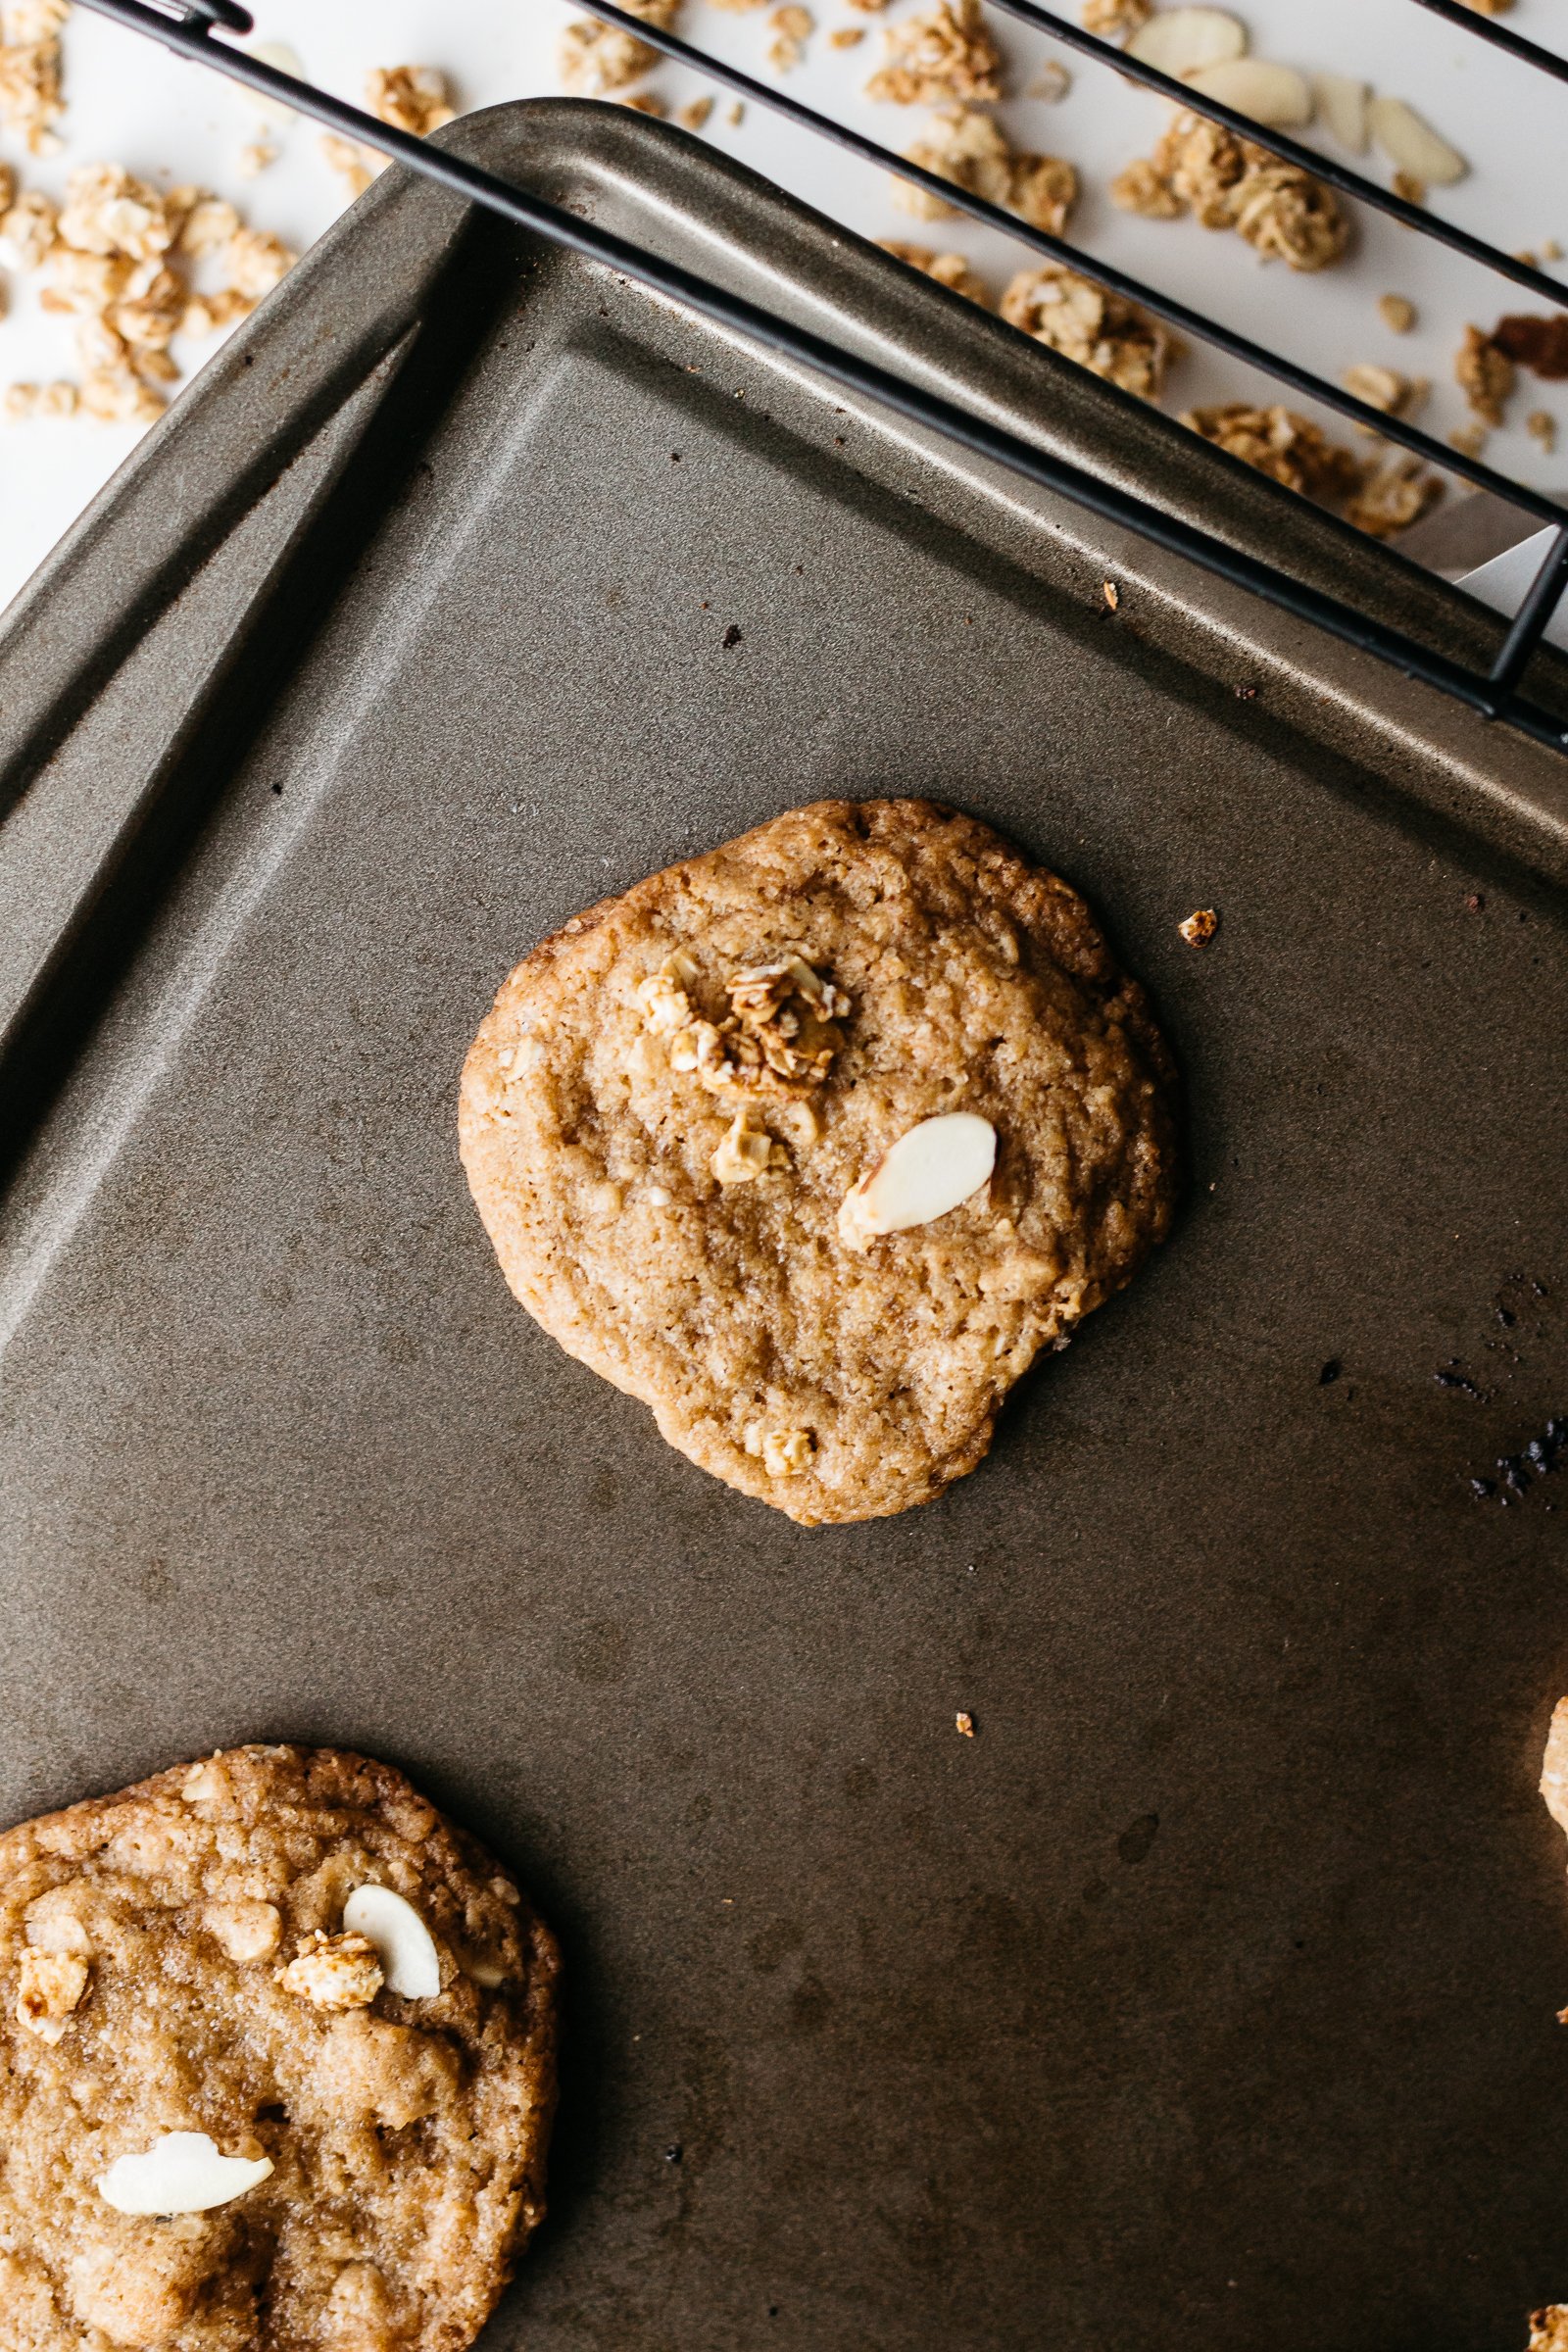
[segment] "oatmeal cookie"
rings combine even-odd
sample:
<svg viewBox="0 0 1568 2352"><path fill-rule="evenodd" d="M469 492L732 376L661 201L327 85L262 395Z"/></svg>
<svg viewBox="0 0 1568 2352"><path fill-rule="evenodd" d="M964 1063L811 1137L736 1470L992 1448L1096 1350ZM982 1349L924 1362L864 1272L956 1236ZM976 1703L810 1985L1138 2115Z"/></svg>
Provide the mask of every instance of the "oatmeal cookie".
<svg viewBox="0 0 1568 2352"><path fill-rule="evenodd" d="M469 1052L461 1089L460 1147L476 1203L514 1295L566 1350L652 1408L663 1437L702 1467L806 1524L884 1516L929 1499L984 1457L1002 1400L1043 1346L1063 1346L1079 1320L1128 1280L1170 1222L1175 1180L1172 1067L1139 988L1119 972L1083 901L978 821L925 802L874 801L806 807L577 915L512 972Z"/></svg>
<svg viewBox="0 0 1568 2352"><path fill-rule="evenodd" d="M555 1940L502 1870L389 1767L339 1751L253 1745L171 1770L130 1789L19 1826L0 1838L0 2342L21 2352L102 2352L119 2345L203 2352L458 2352L477 2335L543 2207L544 2159L554 2102Z"/></svg>

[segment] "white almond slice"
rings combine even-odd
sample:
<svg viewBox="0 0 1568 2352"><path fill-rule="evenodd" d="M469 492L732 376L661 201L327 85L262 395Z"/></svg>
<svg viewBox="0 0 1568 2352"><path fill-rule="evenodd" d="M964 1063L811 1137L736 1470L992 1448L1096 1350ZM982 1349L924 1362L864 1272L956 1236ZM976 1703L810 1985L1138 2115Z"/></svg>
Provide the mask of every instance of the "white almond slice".
<svg viewBox="0 0 1568 2352"><path fill-rule="evenodd" d="M1162 10L1148 20L1125 45L1125 53L1175 77L1183 77L1211 65L1244 57L1249 43L1244 24L1228 13L1212 8L1195 6Z"/></svg>
<svg viewBox="0 0 1568 2352"><path fill-rule="evenodd" d="M1547 1808L1557 1825L1568 1834L1568 1697L1557 1701L1550 1722L1544 1757L1540 1788Z"/></svg>
<svg viewBox="0 0 1568 2352"><path fill-rule="evenodd" d="M307 78L302 61L297 51L287 42L267 40L252 45L245 53L277 71L302 80ZM254 111L264 119L289 123L295 120L295 111L275 97L253 91L248 94Z"/></svg>
<svg viewBox="0 0 1568 2352"><path fill-rule="evenodd" d="M1261 60L1239 58L1218 63L1185 76L1191 88L1266 125L1281 127L1301 125L1310 122L1314 109L1311 89L1303 76L1292 69Z"/></svg>
<svg viewBox="0 0 1568 2352"><path fill-rule="evenodd" d="M898 1140L871 1170L847 1195L839 1211L838 1228L846 1247L863 1250L874 1237L924 1225L957 1207L988 1182L995 1164L998 1138L990 1122L974 1114L960 1111L922 1121Z"/></svg>
<svg viewBox="0 0 1568 2352"><path fill-rule="evenodd" d="M1369 101L1368 116L1371 134L1380 149L1396 170L1407 172L1425 185L1449 185L1466 176L1469 168L1465 159L1452 148L1404 101L1378 96Z"/></svg>
<svg viewBox="0 0 1568 2352"><path fill-rule="evenodd" d="M146 2151L120 2157L95 2183L104 2201L122 2214L141 2217L165 2217L205 2212L227 2204L265 2180L274 2171L270 2159L225 2158L208 2134L197 2132L166 2133Z"/></svg>
<svg viewBox="0 0 1568 2352"><path fill-rule="evenodd" d="M1350 153L1365 154L1369 141L1368 102L1370 89L1364 81L1335 74L1320 74L1313 77L1313 86L1319 114L1336 141Z"/></svg>
<svg viewBox="0 0 1568 2352"><path fill-rule="evenodd" d="M367 1937L376 1948L387 1988L403 1998L421 1999L438 1997L441 1990L441 1972L438 1951L418 1911L391 1888L369 1884L352 1892L344 1908L343 1925L347 1932Z"/></svg>

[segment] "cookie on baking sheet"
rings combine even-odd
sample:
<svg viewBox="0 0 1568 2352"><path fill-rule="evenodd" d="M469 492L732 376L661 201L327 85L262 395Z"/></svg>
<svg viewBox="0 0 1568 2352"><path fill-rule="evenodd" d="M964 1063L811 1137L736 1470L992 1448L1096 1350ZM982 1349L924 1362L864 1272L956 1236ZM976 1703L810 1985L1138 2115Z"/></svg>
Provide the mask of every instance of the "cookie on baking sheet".
<svg viewBox="0 0 1568 2352"><path fill-rule="evenodd" d="M0 2343L9 2352L105 2352L110 2345L208 2352L456 2352L478 2333L543 2206L544 2164L554 2102L555 1941L506 1873L388 1766L337 1750L250 1745L19 1827L0 1837Z"/></svg>
<svg viewBox="0 0 1568 2352"><path fill-rule="evenodd" d="M1083 900L978 821L923 801L868 801L805 807L577 915L512 972L469 1051L461 1088L461 1151L475 1200L513 1292L566 1350L652 1407L663 1437L705 1469L808 1524L886 1515L926 1500L980 1462L1004 1397L1043 1346L1063 1345L1079 1320L1127 1280L1169 1226L1176 1179L1172 1066L1140 989L1119 971Z"/></svg>

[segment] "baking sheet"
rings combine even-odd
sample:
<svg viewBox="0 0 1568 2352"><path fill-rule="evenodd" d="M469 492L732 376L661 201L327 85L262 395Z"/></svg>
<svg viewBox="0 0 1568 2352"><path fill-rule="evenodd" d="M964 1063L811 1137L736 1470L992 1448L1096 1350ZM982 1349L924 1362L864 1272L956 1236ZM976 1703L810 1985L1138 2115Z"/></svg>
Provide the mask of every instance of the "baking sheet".
<svg viewBox="0 0 1568 2352"><path fill-rule="evenodd" d="M1562 1846L1533 1792L1545 1718L1568 1667L1553 1487L1501 1506L1469 1491L1564 1404L1562 762L591 272L529 249L389 174L138 455L0 643L0 1016L12 1153L0 1221L0 1809L13 1818L229 1740L287 1735L387 1753L509 1856L564 1936L571 1974L553 2216L486 2345L1094 2348L1148 2330L1175 2352L1505 2352L1531 2305L1565 2293ZM701 1476L514 1307L466 1198L455 1150L456 1078L469 1035L515 956L584 902L817 793L924 792L975 809L1083 888L1162 1010L1190 1094L1190 1198L1159 1260L1014 1398L990 1463L928 1510L863 1528L803 1531ZM885 349L1069 450L1475 645L1495 623L944 297L669 131L606 109L509 108L462 126L472 151ZM1199 904L1220 908L1220 940L1198 956L1175 927ZM91 654L114 611L122 666Z"/></svg>

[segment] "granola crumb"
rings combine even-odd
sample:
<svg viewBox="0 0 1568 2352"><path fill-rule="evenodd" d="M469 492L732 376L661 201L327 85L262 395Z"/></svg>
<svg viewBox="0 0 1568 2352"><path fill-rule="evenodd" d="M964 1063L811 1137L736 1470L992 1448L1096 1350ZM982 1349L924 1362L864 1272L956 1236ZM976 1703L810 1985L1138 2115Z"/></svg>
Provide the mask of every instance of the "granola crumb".
<svg viewBox="0 0 1568 2352"><path fill-rule="evenodd" d="M965 257L956 253L938 253L927 247L891 240L881 240L881 249L952 290L984 307L992 305L989 290L975 274Z"/></svg>
<svg viewBox="0 0 1568 2352"><path fill-rule="evenodd" d="M323 133L319 141L319 151L328 165L346 183L350 199L354 200L366 192L383 165L383 159L377 154L335 133Z"/></svg>
<svg viewBox="0 0 1568 2352"><path fill-rule="evenodd" d="M1555 419L1549 412L1538 410L1531 413L1526 419L1526 430L1540 445L1545 453L1549 454L1555 449L1557 429Z"/></svg>
<svg viewBox="0 0 1568 2352"><path fill-rule="evenodd" d="M274 1973L276 1982L289 1992L318 2008L339 2011L368 2007L383 1987L384 1976L375 1945L365 1936L353 1934L328 1935L319 1930L311 1932L294 1960Z"/></svg>
<svg viewBox="0 0 1568 2352"><path fill-rule="evenodd" d="M712 97L704 95L689 102L680 110L678 119L682 126L693 132L700 132L711 117L715 103Z"/></svg>
<svg viewBox="0 0 1568 2352"><path fill-rule="evenodd" d="M1027 86L1026 95L1053 104L1058 103L1065 99L1072 86L1072 75L1066 67L1057 60L1052 59L1043 63Z"/></svg>
<svg viewBox="0 0 1568 2352"><path fill-rule="evenodd" d="M1344 520L1378 540L1390 537L1415 523L1444 494L1444 478L1411 453L1397 451L1370 467L1345 508Z"/></svg>
<svg viewBox="0 0 1568 2352"><path fill-rule="evenodd" d="M1425 379L1407 377L1397 370L1381 365L1361 364L1346 369L1342 379L1346 389L1364 403L1383 414L1402 417L1411 414L1431 388ZM1358 424L1358 430L1369 431L1370 427Z"/></svg>
<svg viewBox="0 0 1568 2352"><path fill-rule="evenodd" d="M1009 323L1130 393L1149 400L1158 398L1168 366L1179 348L1162 324L1127 301L1061 264L1049 264L1016 274L1004 295L1001 314Z"/></svg>
<svg viewBox="0 0 1568 2352"><path fill-rule="evenodd" d="M727 108L725 120L730 127L739 127L745 120L746 110L744 102L736 100Z"/></svg>
<svg viewBox="0 0 1568 2352"><path fill-rule="evenodd" d="M88 1986L90 1965L76 1953L55 1952L26 1948L21 1955L15 2012L19 2024L35 2038L49 2044L59 2044Z"/></svg>
<svg viewBox="0 0 1568 2352"><path fill-rule="evenodd" d="M1448 445L1460 455L1476 461L1483 455L1490 437L1488 425L1478 421L1456 429L1447 435Z"/></svg>
<svg viewBox="0 0 1568 2352"><path fill-rule="evenodd" d="M1146 24L1152 13L1152 0L1082 0L1081 21L1084 29L1102 38L1128 37Z"/></svg>
<svg viewBox="0 0 1568 2352"><path fill-rule="evenodd" d="M1513 361L1492 337L1472 324L1466 326L1465 338L1455 358L1454 376L1474 416L1493 427L1502 425L1504 405L1515 387L1516 372Z"/></svg>
<svg viewBox="0 0 1568 2352"><path fill-rule="evenodd" d="M1215 937L1218 927L1218 917L1216 909L1206 907L1197 909L1177 925L1179 933L1189 945L1200 948L1208 944Z"/></svg>
<svg viewBox="0 0 1568 2352"><path fill-rule="evenodd" d="M1212 444L1279 483L1320 503L1333 504L1357 487L1360 469L1350 452L1330 441L1316 424L1279 404L1259 408L1245 403L1228 403L1184 412L1179 421Z"/></svg>
<svg viewBox="0 0 1568 2352"><path fill-rule="evenodd" d="M738 1111L710 1158L711 1171L720 1185L732 1185L754 1181L769 1167L772 1150L771 1138L756 1122L754 1110L747 1107Z"/></svg>
<svg viewBox="0 0 1568 2352"><path fill-rule="evenodd" d="M242 177L255 178L277 162L281 150L268 139L258 139L241 148L237 160L237 168Z"/></svg>
<svg viewBox="0 0 1568 2352"><path fill-rule="evenodd" d="M1401 169L1395 172L1391 183L1393 191L1410 205L1425 206L1427 194L1426 184L1412 173Z"/></svg>
<svg viewBox="0 0 1568 2352"><path fill-rule="evenodd" d="M663 101L653 92L643 91L624 95L616 101L631 111L635 111L657 120L663 120L667 111Z"/></svg>
<svg viewBox="0 0 1568 2352"><path fill-rule="evenodd" d="M815 1450L815 1441L810 1431L801 1428L764 1432L761 1443L761 1456L764 1469L770 1477L791 1477L803 1475L808 1470Z"/></svg>
<svg viewBox="0 0 1568 2352"><path fill-rule="evenodd" d="M767 28L774 36L766 52L767 63L776 73L784 74L794 70L804 61L807 43L815 27L815 21L809 10L793 0L789 4L775 8L767 23Z"/></svg>
<svg viewBox="0 0 1568 2352"><path fill-rule="evenodd" d="M972 1740L975 1736L975 1725L973 1715L967 1710L958 1710L955 1717L956 1728L959 1736Z"/></svg>
<svg viewBox="0 0 1568 2352"><path fill-rule="evenodd" d="M1563 259L1563 249L1554 238L1548 238L1541 245L1541 258L1544 263L1553 263Z"/></svg>
<svg viewBox="0 0 1568 2352"><path fill-rule="evenodd" d="M16 194L0 217L0 248L9 266L24 272L40 269L56 242L59 209L53 200L37 190Z"/></svg>
<svg viewBox="0 0 1568 2352"><path fill-rule="evenodd" d="M1417 322L1417 312L1414 304L1402 295L1389 293L1380 297L1377 306L1383 321L1394 333L1409 332Z"/></svg>
<svg viewBox="0 0 1568 2352"><path fill-rule="evenodd" d="M1102 582L1102 597L1106 608L1113 612L1119 609L1120 601L1120 593L1115 583L1107 579Z"/></svg>
<svg viewBox="0 0 1568 2352"><path fill-rule="evenodd" d="M846 50L859 45L865 37L865 27L846 26L835 28L828 33L828 45L837 50Z"/></svg>
<svg viewBox="0 0 1568 2352"><path fill-rule="evenodd" d="M12 4L0 14L0 123L19 137L32 155L43 156L58 152L61 142L54 126L64 115L63 53L59 33L67 12L64 6L51 5L51 0L33 0L33 6Z"/></svg>
<svg viewBox="0 0 1568 2352"><path fill-rule="evenodd" d="M446 76L433 66L404 65L372 70L368 78L367 98L370 111L386 124L422 138L453 121L456 114ZM649 10L633 8L632 13L648 17Z"/></svg>
<svg viewBox="0 0 1568 2352"><path fill-rule="evenodd" d="M906 105L997 100L1003 95L1002 59L981 13L980 0L937 0L925 12L886 30L887 62L866 85L866 95L874 100Z"/></svg>

